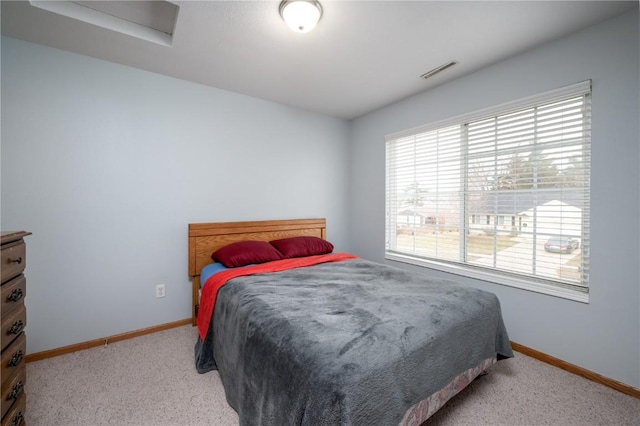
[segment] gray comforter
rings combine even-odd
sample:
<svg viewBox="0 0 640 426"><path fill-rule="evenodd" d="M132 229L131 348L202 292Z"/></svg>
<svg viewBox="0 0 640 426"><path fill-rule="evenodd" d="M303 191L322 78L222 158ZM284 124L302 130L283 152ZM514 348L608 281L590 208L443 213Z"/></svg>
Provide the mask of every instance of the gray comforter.
<svg viewBox="0 0 640 426"><path fill-rule="evenodd" d="M213 318L206 340L196 342L196 367L200 373L218 369L230 405L239 413L240 425L397 425L408 408L440 389L455 377L485 359L496 356L500 359L513 356L497 297L491 293L364 260L351 260L274 273L235 278L219 291Z"/></svg>

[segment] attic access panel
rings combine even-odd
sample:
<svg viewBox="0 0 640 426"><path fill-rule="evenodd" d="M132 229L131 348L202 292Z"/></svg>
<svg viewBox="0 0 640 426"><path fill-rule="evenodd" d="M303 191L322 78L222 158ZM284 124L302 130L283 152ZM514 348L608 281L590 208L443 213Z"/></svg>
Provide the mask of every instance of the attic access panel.
<svg viewBox="0 0 640 426"><path fill-rule="evenodd" d="M29 3L35 7L117 32L167 46L171 45L180 6L167 1L37 1L33 0Z"/></svg>

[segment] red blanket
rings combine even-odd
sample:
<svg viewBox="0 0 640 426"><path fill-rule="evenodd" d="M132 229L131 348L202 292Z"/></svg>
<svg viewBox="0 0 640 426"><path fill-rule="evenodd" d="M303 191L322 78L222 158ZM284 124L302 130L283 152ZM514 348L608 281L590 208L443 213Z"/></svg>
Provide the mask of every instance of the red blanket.
<svg viewBox="0 0 640 426"><path fill-rule="evenodd" d="M269 262L262 264L248 266L240 268L235 268L221 271L208 278L202 291L198 313L197 322L200 337L204 342L212 317L218 291L224 285L230 280L237 277L265 273L278 272L291 269L311 266L319 264L354 259L358 256L345 253L332 253L329 254L281 260Z"/></svg>

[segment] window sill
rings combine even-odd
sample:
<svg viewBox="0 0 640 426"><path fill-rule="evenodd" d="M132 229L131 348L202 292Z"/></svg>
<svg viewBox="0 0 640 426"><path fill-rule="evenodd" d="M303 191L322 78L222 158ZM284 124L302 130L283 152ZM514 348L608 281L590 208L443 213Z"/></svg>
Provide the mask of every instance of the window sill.
<svg viewBox="0 0 640 426"><path fill-rule="evenodd" d="M433 269L457 275L481 280L507 286L561 298L583 303L589 303L589 294L562 287L510 277L506 277L488 272L473 269L462 266L438 262L396 253L392 253L386 252L385 259Z"/></svg>

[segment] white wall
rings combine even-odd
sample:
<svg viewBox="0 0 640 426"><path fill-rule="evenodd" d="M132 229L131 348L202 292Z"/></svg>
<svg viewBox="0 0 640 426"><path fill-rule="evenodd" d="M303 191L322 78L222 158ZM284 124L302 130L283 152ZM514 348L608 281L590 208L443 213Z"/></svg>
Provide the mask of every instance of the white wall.
<svg viewBox="0 0 640 426"><path fill-rule="evenodd" d="M501 301L506 324L512 340L630 385L640 388L640 277L638 265L640 259L639 202L639 47L638 10L540 47L508 60L364 116L352 122L351 132L350 215L350 238L352 251L362 257L384 262L384 211L385 161L384 135L458 115L589 79L593 81L591 241L592 245L590 303L585 304L471 279L461 279L464 283L497 293ZM441 276L447 274L387 261L395 265Z"/></svg>
<svg viewBox="0 0 640 426"><path fill-rule="evenodd" d="M2 37L2 97L1 230L27 230L34 233L27 240L28 262L27 268L28 352L32 353L187 318L191 315L191 290L187 268L187 223L196 222L327 217L328 237L339 250L348 250L347 230L348 122L23 41ZM155 299L155 284L166 283L166 298Z"/></svg>

